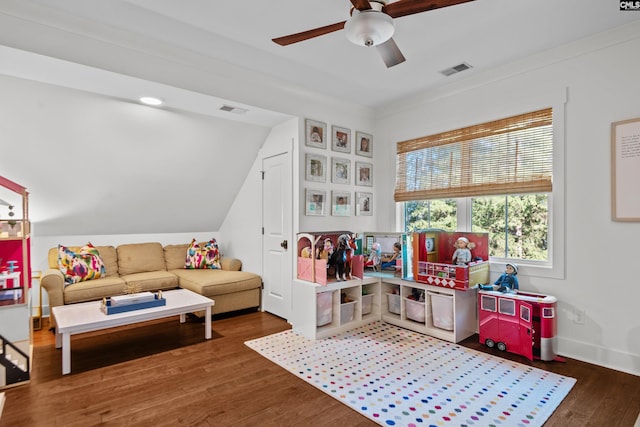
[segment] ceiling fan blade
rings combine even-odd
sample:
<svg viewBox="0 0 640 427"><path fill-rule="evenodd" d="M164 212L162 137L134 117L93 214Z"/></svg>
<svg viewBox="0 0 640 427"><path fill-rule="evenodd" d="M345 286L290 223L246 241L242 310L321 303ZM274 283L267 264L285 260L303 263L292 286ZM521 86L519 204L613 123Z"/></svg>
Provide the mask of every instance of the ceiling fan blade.
<svg viewBox="0 0 640 427"><path fill-rule="evenodd" d="M351 0L351 2L354 8L361 11L362 10L366 10L371 9L371 4L370 6L369 0Z"/></svg>
<svg viewBox="0 0 640 427"><path fill-rule="evenodd" d="M475 0L399 0L383 7L382 11L390 16L394 18L415 14L431 10L442 8L468 2Z"/></svg>
<svg viewBox="0 0 640 427"><path fill-rule="evenodd" d="M271 39L276 43L282 46L284 46L303 41L343 29L346 21L344 21L337 23L333 24L298 33Z"/></svg>
<svg viewBox="0 0 640 427"><path fill-rule="evenodd" d="M390 39L376 47L382 58L388 69L405 61L405 57L404 56L393 39L394 38L390 38Z"/></svg>

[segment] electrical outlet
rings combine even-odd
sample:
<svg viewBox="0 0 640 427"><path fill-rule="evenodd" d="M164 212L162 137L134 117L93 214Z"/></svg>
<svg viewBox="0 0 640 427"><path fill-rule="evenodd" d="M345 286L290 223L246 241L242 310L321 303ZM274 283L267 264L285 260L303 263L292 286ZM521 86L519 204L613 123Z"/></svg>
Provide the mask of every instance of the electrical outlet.
<svg viewBox="0 0 640 427"><path fill-rule="evenodd" d="M575 310L574 308L574 323L584 325L585 323L585 310L576 308Z"/></svg>

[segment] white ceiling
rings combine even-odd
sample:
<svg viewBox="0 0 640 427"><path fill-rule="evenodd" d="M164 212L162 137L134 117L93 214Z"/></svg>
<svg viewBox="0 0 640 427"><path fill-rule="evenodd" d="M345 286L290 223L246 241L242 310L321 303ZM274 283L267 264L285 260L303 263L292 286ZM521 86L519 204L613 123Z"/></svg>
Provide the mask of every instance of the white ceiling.
<svg viewBox="0 0 640 427"><path fill-rule="evenodd" d="M390 69L385 67L376 50L351 44L340 31L285 47L272 43L272 38L347 20L351 3L347 0L324 0L320 1L288 0L263 1L253 0L0 0L0 16L22 24L35 23L82 36L84 40L95 40L132 47L166 56L177 51L188 52L191 58L213 59L236 69L263 76L279 86L327 95L368 107L378 107L410 95L515 61L576 40L639 20L640 12L620 11L618 2L610 0L479 0L397 19L394 39L408 60ZM37 33L25 31L21 34L0 35L0 44L34 51L55 57L71 57L73 61L94 66L97 60L83 62L83 56L97 55L80 42L75 45L55 46ZM124 97L131 89L112 79L98 85L103 92L116 91L118 97ZM450 77L443 76L440 71L463 62L470 64L473 68ZM106 77L95 74L71 80L84 83ZM0 72L5 72L6 64L4 60ZM40 76L44 81L54 76Z"/></svg>

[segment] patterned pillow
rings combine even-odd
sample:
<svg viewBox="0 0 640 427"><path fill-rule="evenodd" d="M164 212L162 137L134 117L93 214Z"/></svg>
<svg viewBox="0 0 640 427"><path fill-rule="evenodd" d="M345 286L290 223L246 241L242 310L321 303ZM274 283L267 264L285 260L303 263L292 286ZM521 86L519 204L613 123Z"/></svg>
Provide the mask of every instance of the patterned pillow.
<svg viewBox="0 0 640 427"><path fill-rule="evenodd" d="M221 269L220 261L219 250L216 240L212 239L201 247L194 238L188 249L185 264L185 269Z"/></svg>
<svg viewBox="0 0 640 427"><path fill-rule="evenodd" d="M78 253L77 253L62 245L58 245L58 265L65 278L65 286L71 284L104 277L106 273L103 261L100 256L98 251L90 242L87 245L82 247Z"/></svg>

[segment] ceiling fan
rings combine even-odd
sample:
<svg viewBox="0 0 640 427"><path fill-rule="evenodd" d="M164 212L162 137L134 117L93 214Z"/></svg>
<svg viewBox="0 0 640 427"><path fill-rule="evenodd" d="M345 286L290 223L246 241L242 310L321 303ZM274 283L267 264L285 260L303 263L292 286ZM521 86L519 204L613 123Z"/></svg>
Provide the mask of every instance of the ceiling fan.
<svg viewBox="0 0 640 427"><path fill-rule="evenodd" d="M471 1L474 0L399 0L391 3L386 0L350 0L352 4L351 15L348 20L298 33L271 39L276 43L283 46L299 42L340 30L344 29L348 40L355 44L365 46L375 46L387 67L391 67L406 61L404 56L392 38L395 27L393 18L402 17Z"/></svg>

